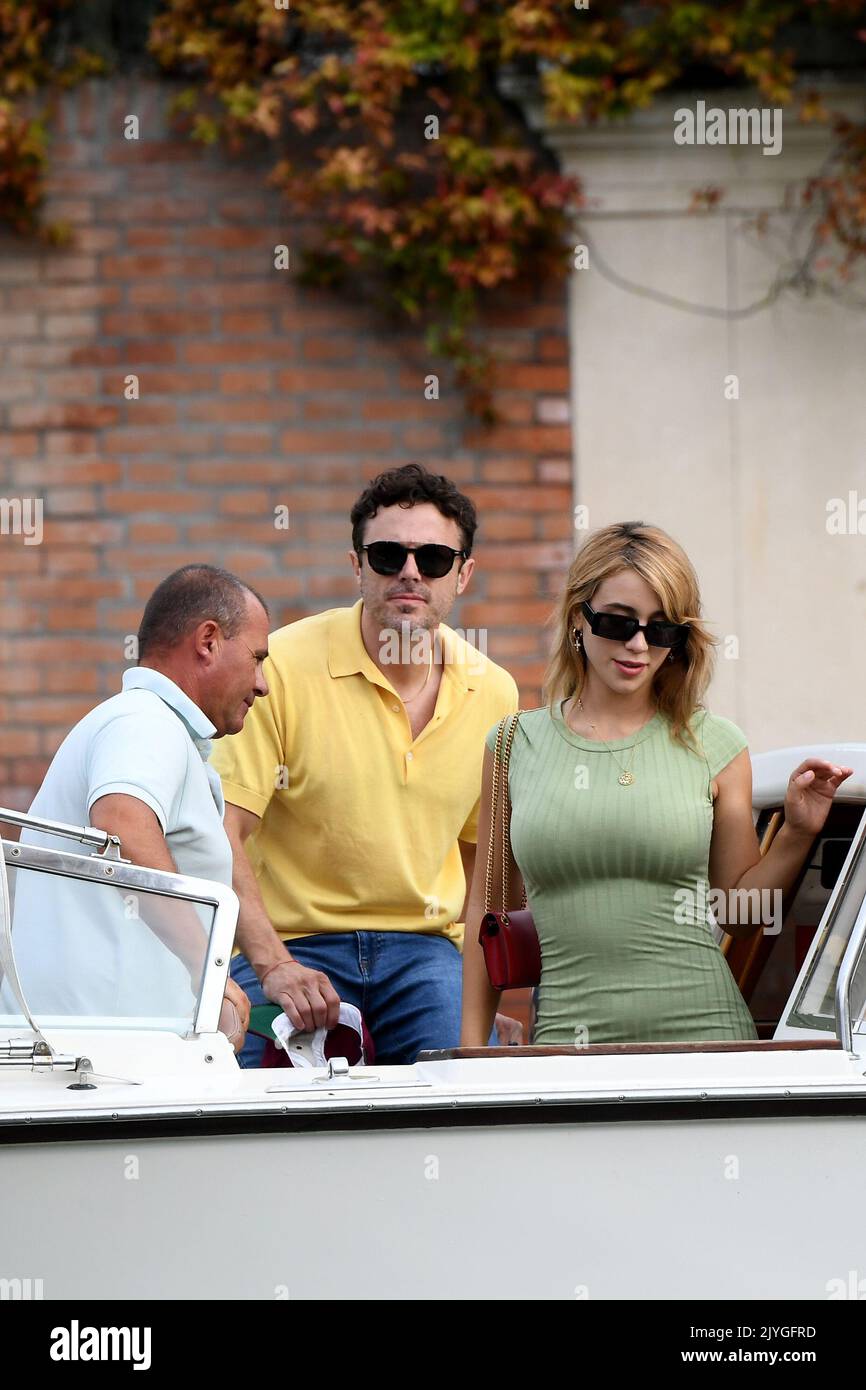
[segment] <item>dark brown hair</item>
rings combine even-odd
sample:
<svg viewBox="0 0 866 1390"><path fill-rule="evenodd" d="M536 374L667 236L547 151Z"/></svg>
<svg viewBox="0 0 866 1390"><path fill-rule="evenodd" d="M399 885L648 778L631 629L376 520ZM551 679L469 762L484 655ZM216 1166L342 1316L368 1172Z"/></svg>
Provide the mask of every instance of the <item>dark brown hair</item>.
<svg viewBox="0 0 866 1390"><path fill-rule="evenodd" d="M165 651L177 645L190 630L209 619L217 622L227 638L236 637L246 618L246 594L253 594L267 613L267 606L261 595L225 569L202 563L190 563L174 571L161 582L148 599L138 631L138 659L155 650Z"/></svg>
<svg viewBox="0 0 866 1390"><path fill-rule="evenodd" d="M364 542L365 522L375 516L379 509L395 505L406 507L428 502L436 506L442 515L457 522L462 534L463 548L467 553L471 552L478 522L475 506L446 476L431 473L421 465L413 462L385 471L374 478L355 503L350 514L353 548L357 553Z"/></svg>

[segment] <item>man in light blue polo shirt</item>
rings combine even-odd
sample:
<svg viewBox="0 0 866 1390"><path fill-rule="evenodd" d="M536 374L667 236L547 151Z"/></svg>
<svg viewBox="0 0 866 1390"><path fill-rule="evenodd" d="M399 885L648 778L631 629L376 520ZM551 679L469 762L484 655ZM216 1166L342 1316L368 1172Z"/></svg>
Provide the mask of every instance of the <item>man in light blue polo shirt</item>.
<svg viewBox="0 0 866 1390"><path fill-rule="evenodd" d="M236 577L211 565L193 564L176 571L160 584L146 605L138 636L139 666L124 672L122 691L96 707L73 728L56 753L29 813L76 826L89 824L120 836L123 857L143 866L232 884L232 850L223 826L224 803L219 775L208 765L212 739L238 732L255 698L268 692L261 665L267 655L268 615L263 599ZM42 874L18 876L13 922L15 950L23 986L36 1013L137 1014L146 1004L163 1013L169 998L189 993L195 965L182 941L171 940L171 925L160 927L153 902L147 927L124 925L121 901ZM82 852L77 842L26 830L21 842ZM248 1000L230 979L225 998L241 1018L240 1038L248 1019ZM223 1014L237 1023L232 1007Z"/></svg>

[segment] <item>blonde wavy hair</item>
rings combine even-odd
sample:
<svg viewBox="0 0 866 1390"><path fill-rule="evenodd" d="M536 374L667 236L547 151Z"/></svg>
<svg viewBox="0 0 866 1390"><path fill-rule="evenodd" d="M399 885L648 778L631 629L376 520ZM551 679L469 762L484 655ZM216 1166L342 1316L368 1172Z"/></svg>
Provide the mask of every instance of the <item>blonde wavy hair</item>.
<svg viewBox="0 0 866 1390"><path fill-rule="evenodd" d="M639 522L613 524L591 534L582 545L569 570L564 592L551 621L555 628L555 642L544 680L545 697L549 705L582 692L587 679L587 662L584 650L577 651L571 638L572 629L583 625L582 602L589 601L602 581L627 569L637 572L658 596L667 619L690 625L687 640L671 661L665 661L654 678L654 691L659 710L668 720L672 737L694 752L698 750L690 725L694 714L700 707L713 670L716 639L703 622L698 581L695 570L681 546L660 528Z"/></svg>

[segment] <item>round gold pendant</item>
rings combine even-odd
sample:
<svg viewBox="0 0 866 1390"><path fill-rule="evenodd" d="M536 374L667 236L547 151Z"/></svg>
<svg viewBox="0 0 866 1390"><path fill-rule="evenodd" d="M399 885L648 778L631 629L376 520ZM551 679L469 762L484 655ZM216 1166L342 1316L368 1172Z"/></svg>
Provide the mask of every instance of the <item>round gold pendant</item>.
<svg viewBox="0 0 866 1390"><path fill-rule="evenodd" d="M620 775L618 779L619 784L623 786L628 786L633 784L635 779L632 773L628 771L623 771Z"/></svg>

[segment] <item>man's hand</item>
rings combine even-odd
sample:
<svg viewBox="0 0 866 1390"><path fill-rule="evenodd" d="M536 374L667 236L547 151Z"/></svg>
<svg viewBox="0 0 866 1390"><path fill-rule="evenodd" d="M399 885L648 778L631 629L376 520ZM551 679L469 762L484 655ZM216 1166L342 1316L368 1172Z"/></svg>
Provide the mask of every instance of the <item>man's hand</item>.
<svg viewBox="0 0 866 1390"><path fill-rule="evenodd" d="M285 963L267 970L262 985L266 997L281 1007L294 1027L302 1032L311 1032L321 1027L332 1029L339 1023L339 997L325 974L308 968L288 958Z"/></svg>
<svg viewBox="0 0 866 1390"><path fill-rule="evenodd" d="M498 1012L495 1016L495 1024L499 1045L505 1046L510 1045L519 1046L523 1044L523 1027L520 1021Z"/></svg>
<svg viewBox="0 0 866 1390"><path fill-rule="evenodd" d="M250 1018L250 1001L245 993L230 976L227 980L219 1021L219 1031L226 1034L237 1055L243 1047Z"/></svg>

